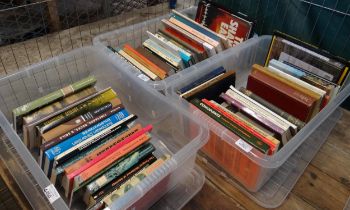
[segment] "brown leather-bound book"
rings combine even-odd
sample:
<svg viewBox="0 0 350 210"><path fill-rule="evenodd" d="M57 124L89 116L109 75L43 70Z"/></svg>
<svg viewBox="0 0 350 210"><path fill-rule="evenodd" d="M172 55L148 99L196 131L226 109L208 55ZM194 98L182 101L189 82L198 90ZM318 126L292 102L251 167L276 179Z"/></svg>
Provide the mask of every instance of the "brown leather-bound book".
<svg viewBox="0 0 350 210"><path fill-rule="evenodd" d="M141 46L140 46L134 50L136 50L138 52L155 64L160 68L164 70L169 75L176 73L175 72L175 70L168 64L156 55L155 55L148 50Z"/></svg>
<svg viewBox="0 0 350 210"><path fill-rule="evenodd" d="M253 70L248 78L247 89L251 91L257 95L273 104L281 109L294 116L301 120L301 121L306 122L310 120L312 116L314 107L315 107L316 99L309 95L304 93L281 81L266 74L262 71L253 68Z"/></svg>

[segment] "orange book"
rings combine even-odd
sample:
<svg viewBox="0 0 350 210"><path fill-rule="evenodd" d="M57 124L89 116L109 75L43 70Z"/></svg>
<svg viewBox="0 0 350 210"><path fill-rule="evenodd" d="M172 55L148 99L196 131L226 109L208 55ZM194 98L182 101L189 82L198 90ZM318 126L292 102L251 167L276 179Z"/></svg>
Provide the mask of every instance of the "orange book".
<svg viewBox="0 0 350 210"><path fill-rule="evenodd" d="M166 77L167 73L166 71L160 68L155 64L138 52L134 49L128 44L125 44L123 49L125 53L126 53L132 57L137 61L147 68L155 74L160 78L163 79Z"/></svg>
<svg viewBox="0 0 350 210"><path fill-rule="evenodd" d="M91 161L95 158L115 145L120 142L124 140L128 137L132 135L142 129L141 125L139 124L137 124L114 139L110 141L106 144L100 147L95 150L90 154L82 159L76 162L65 169L65 174L69 174L75 171L87 163Z"/></svg>
<svg viewBox="0 0 350 210"><path fill-rule="evenodd" d="M143 134L135 139L135 140L124 146L118 150L112 153L111 154L88 169L84 171L78 175L74 178L75 186L78 186L85 181L89 179L103 170L110 166L116 161L120 158L132 151L143 144L150 140L151 137L150 134Z"/></svg>

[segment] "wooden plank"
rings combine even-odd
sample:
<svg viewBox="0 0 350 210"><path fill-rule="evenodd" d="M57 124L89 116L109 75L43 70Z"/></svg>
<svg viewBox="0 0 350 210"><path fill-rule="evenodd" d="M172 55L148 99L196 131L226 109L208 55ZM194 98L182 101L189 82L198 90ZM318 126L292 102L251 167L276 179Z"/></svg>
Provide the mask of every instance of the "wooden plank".
<svg viewBox="0 0 350 210"><path fill-rule="evenodd" d="M250 210L252 209L257 210L261 210L265 209L257 204L237 188L229 183L227 180L218 174L212 168L209 163L204 163L200 160L196 163L205 170L207 180L213 183L218 190L227 195L238 203L245 208ZM280 207L276 208L280 210L298 209L302 210L307 209L311 210L315 208L293 193L291 193Z"/></svg>
<svg viewBox="0 0 350 210"><path fill-rule="evenodd" d="M29 56L26 51L25 47L23 43L19 43L11 45L11 50L12 50L15 57L18 68L22 68L26 66L30 65L29 59L28 58Z"/></svg>
<svg viewBox="0 0 350 210"><path fill-rule="evenodd" d="M19 207L24 210L28 210L32 208L30 206L29 204L25 198L17 184L15 182L12 176L9 172L5 166L5 165L1 159L0 160L0 177L2 178L6 185L8 189L11 193Z"/></svg>
<svg viewBox="0 0 350 210"><path fill-rule="evenodd" d="M62 50L62 53L68 52L72 50L72 44L70 30L68 29L66 30L60 31L59 34Z"/></svg>
<svg viewBox="0 0 350 210"><path fill-rule="evenodd" d="M75 49L81 47L82 47L82 41L81 34L79 28L80 27L74 27L70 29L69 28L71 37L72 44L72 48Z"/></svg>
<svg viewBox="0 0 350 210"><path fill-rule="evenodd" d="M321 170L312 165L309 165L304 173L301 177L292 191L304 200L319 208L323 209L342 210L347 200L350 193L350 190L345 187L345 186L321 171Z"/></svg>
<svg viewBox="0 0 350 210"><path fill-rule="evenodd" d="M46 60L52 57L53 57L51 50L51 48L49 42L48 36L42 36L44 37L40 37L36 39L41 57L42 60Z"/></svg>
<svg viewBox="0 0 350 210"><path fill-rule="evenodd" d="M24 42L25 49L27 53L30 65L31 64L32 64L40 62L42 60L41 57L37 41L37 39L32 39Z"/></svg>
<svg viewBox="0 0 350 210"><path fill-rule="evenodd" d="M182 209L184 210L199 209L203 210L208 209L218 209L223 210L227 209L236 210L243 210L247 209L245 208L236 201L225 194L213 185L213 183L207 180L204 185L201 191Z"/></svg>
<svg viewBox="0 0 350 210"><path fill-rule="evenodd" d="M0 50L0 57L5 68L6 74L9 74L16 71L18 68L18 66L14 55L12 49L9 44L9 46L1 47Z"/></svg>

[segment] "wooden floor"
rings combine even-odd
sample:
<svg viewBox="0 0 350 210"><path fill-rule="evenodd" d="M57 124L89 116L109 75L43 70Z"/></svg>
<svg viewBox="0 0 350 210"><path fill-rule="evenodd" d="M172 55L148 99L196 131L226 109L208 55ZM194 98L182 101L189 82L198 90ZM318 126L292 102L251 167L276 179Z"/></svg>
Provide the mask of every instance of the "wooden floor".
<svg viewBox="0 0 350 210"><path fill-rule="evenodd" d="M344 109L342 118L337 124L324 144L304 172L283 204L275 209L282 210L311 210L316 209L343 210L350 195L350 112ZM200 161L196 161L204 170L206 174L206 181L203 188L184 208L184 210L195 210L199 209L204 210L214 209L223 210L229 209L252 210L258 210L265 209L255 203L248 197L226 181L205 164Z"/></svg>

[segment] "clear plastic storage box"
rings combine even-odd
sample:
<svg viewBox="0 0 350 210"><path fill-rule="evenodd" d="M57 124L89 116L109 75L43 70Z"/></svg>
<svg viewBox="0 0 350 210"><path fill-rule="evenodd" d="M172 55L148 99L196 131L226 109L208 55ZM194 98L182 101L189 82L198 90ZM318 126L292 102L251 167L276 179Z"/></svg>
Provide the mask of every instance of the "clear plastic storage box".
<svg viewBox="0 0 350 210"><path fill-rule="evenodd" d="M139 81L134 75L118 70L129 67L123 63L113 65L105 54L95 47L85 47L31 66L18 73L0 79L0 124L2 131L0 129L0 157L5 163L26 197L34 209L68 209L67 205L63 199L54 195L55 189L40 168L35 159L12 128L12 118L11 113L12 109L65 86L88 75L94 75L97 80L96 87L101 88L112 87L117 93L128 110L138 116L138 121L144 124L153 124L154 128L152 132L152 142L157 148L156 152L166 151L172 155L171 159L118 200L112 205L111 209L124 209L128 208L143 209L153 206L158 209L179 209L200 190L204 183L205 178L203 172L195 164L195 158L198 150L206 143L208 136L208 130L190 117L189 113L178 105L169 103L171 102L154 89ZM193 125L190 133L187 128L188 124Z"/></svg>
<svg viewBox="0 0 350 210"><path fill-rule="evenodd" d="M140 46L144 41L148 39L147 30L155 34L162 26L161 19L167 19L171 16L168 14L160 17L145 21L141 23L122 28L96 36L93 40L93 45L104 47L108 46L117 47L123 47L123 45L127 43L134 47ZM189 68L186 68L164 79L165 80L155 81L150 80L146 82L155 89L162 92L167 88L169 83L176 80L181 77L182 73L189 71ZM197 7L193 6L180 12L194 19L195 15L196 15ZM139 70L130 65L130 67L126 70L133 72L137 76L141 74ZM115 62L126 62L117 56L116 55L113 57ZM111 54L114 52L108 52ZM199 64L193 65L195 66Z"/></svg>
<svg viewBox="0 0 350 210"><path fill-rule="evenodd" d="M233 142L231 132L177 95L176 91L181 88L222 65L228 71L232 70L236 71L236 88L245 87L252 65L256 63L261 65L264 63L271 39L271 36L264 36L256 38L252 38L241 44L233 48L229 49L198 64L187 69L187 72L182 72L181 77L168 83L168 87L165 91L166 95L181 104L194 115L199 118L204 125L208 125L210 130L210 137L208 143L202 149L206 158L215 162L217 166L217 173L225 172L231 183L237 186L260 205L270 208L276 207L282 203L295 184L297 180L313 157L327 138L331 130L339 119L341 112L336 110L341 103L350 95L350 86L348 85L340 92L336 98L332 101L311 121L299 132L276 154L272 156L263 155L254 149L247 153Z"/></svg>

